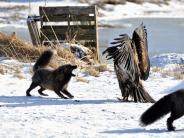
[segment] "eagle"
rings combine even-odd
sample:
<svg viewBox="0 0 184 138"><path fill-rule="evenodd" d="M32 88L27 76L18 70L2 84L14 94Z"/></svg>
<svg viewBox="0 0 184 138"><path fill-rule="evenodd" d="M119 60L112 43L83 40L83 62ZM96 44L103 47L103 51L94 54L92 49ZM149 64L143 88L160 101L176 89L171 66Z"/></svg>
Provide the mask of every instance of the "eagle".
<svg viewBox="0 0 184 138"><path fill-rule="evenodd" d="M142 24L134 30L132 37L132 39L126 34L120 34L118 38L115 38L113 42L111 44L112 46L107 48L102 54L107 54L106 56L107 60L113 59L114 65L114 70L115 70L122 96L120 100L124 101L128 101L130 97L135 102L150 102L152 103L156 101L148 94L143 85L141 80L147 80L149 76L150 68L150 62L148 54L147 32L146 27Z"/></svg>

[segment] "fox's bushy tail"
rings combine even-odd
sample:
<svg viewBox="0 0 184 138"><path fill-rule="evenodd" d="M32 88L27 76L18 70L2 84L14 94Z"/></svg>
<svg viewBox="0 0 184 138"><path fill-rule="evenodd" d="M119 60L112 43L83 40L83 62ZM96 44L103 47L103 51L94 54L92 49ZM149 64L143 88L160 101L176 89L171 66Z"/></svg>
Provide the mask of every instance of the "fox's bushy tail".
<svg viewBox="0 0 184 138"><path fill-rule="evenodd" d="M49 50L44 51L37 60L33 67L33 71L35 72L38 68L40 68L44 67L48 65L53 55L53 51L51 49L47 49Z"/></svg>
<svg viewBox="0 0 184 138"><path fill-rule="evenodd" d="M171 104L170 95L166 95L168 96L165 96L158 101L147 110L141 115L140 119L141 125L145 126L151 124L159 119L171 111Z"/></svg>

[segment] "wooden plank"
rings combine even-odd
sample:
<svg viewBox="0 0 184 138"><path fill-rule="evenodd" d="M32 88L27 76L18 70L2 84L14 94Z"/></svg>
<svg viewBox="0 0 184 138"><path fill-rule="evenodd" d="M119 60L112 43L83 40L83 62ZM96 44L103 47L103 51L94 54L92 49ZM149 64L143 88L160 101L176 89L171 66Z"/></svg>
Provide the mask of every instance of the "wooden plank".
<svg viewBox="0 0 184 138"><path fill-rule="evenodd" d="M84 30L96 30L95 27L95 25L71 25L70 27L68 26L42 26L41 31L48 31L52 30L53 27L53 30L57 30L64 31L68 30L70 28L73 30L79 30L77 29Z"/></svg>
<svg viewBox="0 0 184 138"><path fill-rule="evenodd" d="M75 37L75 34L74 34L70 36L72 40L74 37L75 39L76 40L95 40L96 36L93 34L92 33L90 34L82 33L84 34L77 34ZM41 40L44 40L44 36L45 35L46 37L47 35L47 38L51 41L56 40L56 38L54 34L52 33L42 33L45 34L43 35L41 33ZM61 34L56 34L59 41L60 40L64 40L68 39L66 34L64 33L59 33Z"/></svg>
<svg viewBox="0 0 184 138"><path fill-rule="evenodd" d="M73 15L70 16L65 14L63 15L55 15L43 16L42 21L45 22L55 22L70 21L95 21L95 17L94 16L84 15L75 15L71 16Z"/></svg>
<svg viewBox="0 0 184 138"><path fill-rule="evenodd" d="M69 33L74 35L69 37L73 38L76 33L77 35L76 40L95 40L96 42L96 32L95 25L83 25L77 26L79 25L74 25L69 27L67 26L52 26L53 27L51 28L51 26L44 26L41 28L42 33L46 36L47 36L49 40L56 40L56 36L55 38L53 31L54 30L54 31L56 34L59 40L64 40L68 39L66 37L67 32L71 32ZM42 34L42 39L40 40L43 40L44 36ZM52 31L52 28L54 29Z"/></svg>
<svg viewBox="0 0 184 138"><path fill-rule="evenodd" d="M84 15L93 14L95 13L95 9L94 6L64 6L62 7L39 7L39 12L41 16L43 16L47 15L48 16L53 15L57 15L57 16L65 14L78 15Z"/></svg>
<svg viewBox="0 0 184 138"><path fill-rule="evenodd" d="M55 33L58 34L62 34L70 31L71 33L75 33L77 32L83 34L87 34L85 33L96 35L96 29L94 29L94 26L69 26L71 27L65 26L51 26L53 27L49 26L43 26L41 29L41 30L44 34L48 34L48 35L53 33L53 29Z"/></svg>
<svg viewBox="0 0 184 138"><path fill-rule="evenodd" d="M50 14L52 15L46 15L48 16L43 15L42 17L42 21L45 22L54 22L52 21L56 22L59 22L71 20L70 19L68 14L58 15Z"/></svg>
<svg viewBox="0 0 184 138"><path fill-rule="evenodd" d="M54 33L54 31L57 35L66 34L68 33L66 32L70 32L70 34L82 34L86 35L84 34L96 35L96 30L88 29L79 29L81 28L77 29L75 29L69 28L71 29L66 28L64 29L54 29L56 30L52 29L54 30L50 29L46 29L48 30L41 29L42 33L44 33L46 35L50 35Z"/></svg>

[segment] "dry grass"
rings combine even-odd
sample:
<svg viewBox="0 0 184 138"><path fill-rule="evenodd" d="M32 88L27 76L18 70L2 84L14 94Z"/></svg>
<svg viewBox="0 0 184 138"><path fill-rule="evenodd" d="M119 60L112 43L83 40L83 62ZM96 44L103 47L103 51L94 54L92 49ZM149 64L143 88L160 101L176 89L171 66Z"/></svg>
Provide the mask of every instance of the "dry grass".
<svg viewBox="0 0 184 138"><path fill-rule="evenodd" d="M4 75L7 74L13 74L13 76L20 79L24 79L25 78L22 72L21 73L21 69L22 67L18 65L11 65L1 64L0 67L0 74Z"/></svg>
<svg viewBox="0 0 184 138"><path fill-rule="evenodd" d="M8 35L1 33L0 34L0 56L7 57L9 57L26 63L35 62L38 57L39 57L41 53L47 49L49 48L45 46L40 46L36 47L24 41L17 37L15 33ZM51 62L49 65L50 66L53 68L56 68L64 64L69 64L67 63L78 65L81 69L85 68L85 71L90 75L98 77L101 71L102 72L108 70L107 67L108 66L104 64L100 65L95 65L95 63L93 62L81 60L76 58L74 54L71 51L71 50L64 48L60 46L54 45L56 46L52 46L52 49L56 51L55 53L56 53ZM0 67L0 72L1 74L5 74L7 70ZM22 74L18 72L14 74L16 74L16 77L23 78L24 78ZM93 65L92 67L89 63L92 63Z"/></svg>
<svg viewBox="0 0 184 138"><path fill-rule="evenodd" d="M107 64L100 64L95 66L94 65L95 70L99 71L100 72L109 71L108 66L107 68Z"/></svg>
<svg viewBox="0 0 184 138"><path fill-rule="evenodd" d="M169 69L164 69L157 67L152 68L152 71L155 72L160 73L163 78L165 78L169 76L173 77L178 80L180 80L184 79L184 65L183 64L179 64L177 65L173 68Z"/></svg>
<svg viewBox="0 0 184 138"><path fill-rule="evenodd" d="M5 75L3 74L17 72L19 69L19 73L20 71L20 69L18 67L18 66L13 65L11 66L3 64L1 64L0 67L0 74Z"/></svg>
<svg viewBox="0 0 184 138"><path fill-rule="evenodd" d="M162 69L159 67L153 67L152 70L154 72L161 72Z"/></svg>
<svg viewBox="0 0 184 138"><path fill-rule="evenodd" d="M86 79L82 77L76 77L76 81L82 82L89 83L89 80Z"/></svg>
<svg viewBox="0 0 184 138"><path fill-rule="evenodd" d="M2 65L0 65L0 74L4 75L5 73L5 71Z"/></svg>
<svg viewBox="0 0 184 138"><path fill-rule="evenodd" d="M0 34L0 56L9 57L10 57L14 59L18 59L17 60L25 62L29 62L36 59L41 53L43 50L43 48L38 48L34 47L31 45L26 43L20 39L13 33L12 35L8 35L1 33Z"/></svg>
<svg viewBox="0 0 184 138"><path fill-rule="evenodd" d="M16 59L22 62L32 62L36 60L40 55L41 53L47 49L49 48L44 46L35 47L32 45L27 43L19 38L13 33L12 35L8 35L1 33L0 34L0 56L9 57ZM58 66L59 62L63 61L63 64L66 63L78 64L78 63L74 55L68 50L61 47L56 47L58 48L55 48L57 55L56 61L58 60L58 62L54 62L53 61L51 66L55 67Z"/></svg>
<svg viewBox="0 0 184 138"><path fill-rule="evenodd" d="M36 60L40 55L41 53L47 49L49 48L45 46L38 46L36 47L22 40L19 37L18 38L14 32L12 35L8 35L1 33L0 34L0 56L9 57L16 59L22 62L32 62ZM56 51L55 59L51 66L54 67L56 67L60 65L68 63L73 64L75 64L79 66L84 66L81 64L92 64L92 62L87 62L77 59L70 49L63 48L62 46L53 45L49 47L53 49Z"/></svg>
<svg viewBox="0 0 184 138"><path fill-rule="evenodd" d="M16 73L15 72L14 77L21 79L25 79L25 75L24 77L23 73Z"/></svg>
<svg viewBox="0 0 184 138"><path fill-rule="evenodd" d="M98 64L100 65L95 65L86 67L85 70L88 74L92 76L99 77L100 73L100 72L109 71L109 69L108 69L106 64Z"/></svg>
<svg viewBox="0 0 184 138"><path fill-rule="evenodd" d="M169 71L163 71L161 74L163 78L165 78L169 76L173 77L178 80L183 80L184 78L184 74L179 73L181 72L177 72L171 71L173 72Z"/></svg>
<svg viewBox="0 0 184 138"><path fill-rule="evenodd" d="M99 77L100 73L101 72L97 71L94 67L88 66L90 67L85 68L86 73L88 73L88 75L92 76Z"/></svg>
<svg viewBox="0 0 184 138"><path fill-rule="evenodd" d="M173 73L173 74L177 80L184 80L184 74L177 73Z"/></svg>

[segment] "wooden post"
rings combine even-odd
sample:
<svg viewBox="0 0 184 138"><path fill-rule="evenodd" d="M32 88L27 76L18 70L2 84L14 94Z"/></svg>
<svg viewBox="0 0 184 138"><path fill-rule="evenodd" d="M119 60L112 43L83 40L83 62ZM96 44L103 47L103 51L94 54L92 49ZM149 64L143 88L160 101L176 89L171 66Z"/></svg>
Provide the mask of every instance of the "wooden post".
<svg viewBox="0 0 184 138"><path fill-rule="evenodd" d="M100 57L99 54L100 56L99 51L99 47L98 34L98 28L97 15L98 13L96 5L95 6L95 16L94 14L95 18L96 32L96 45L97 55L97 59L100 63Z"/></svg>
<svg viewBox="0 0 184 138"><path fill-rule="evenodd" d="M41 45L40 37L38 36L40 36L39 33L38 26L35 20L34 21L34 17L30 16L28 16L27 21L28 28L32 42L32 44L36 46Z"/></svg>

